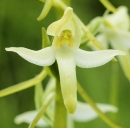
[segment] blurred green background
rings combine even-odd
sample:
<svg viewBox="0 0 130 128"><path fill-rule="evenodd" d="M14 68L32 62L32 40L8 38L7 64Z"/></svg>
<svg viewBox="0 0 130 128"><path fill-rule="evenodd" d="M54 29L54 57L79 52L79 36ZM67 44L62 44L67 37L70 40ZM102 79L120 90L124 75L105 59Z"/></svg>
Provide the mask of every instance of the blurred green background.
<svg viewBox="0 0 130 128"><path fill-rule="evenodd" d="M29 79L33 77L41 71L42 67L37 66L27 62L20 57L14 53L10 53L5 51L5 47L24 47L35 50L41 49L41 38L42 40L41 32L41 28L43 27L47 28L48 25L56 20L57 20L56 9L52 8L47 17L43 20L39 22L36 19L39 15L43 7L43 4L35 0L34 1L30 0L22 1L24 0L0 0L0 61L0 90L18 83ZM77 78L87 92L95 102L102 103L111 103L112 99L116 99L117 105L119 108L119 112L115 116L117 117L112 119L125 128L130 128L130 84L124 75L119 65L112 62L110 62L103 66L96 68L89 69L85 69L77 68ZM34 102L34 87L30 88L5 97L0 98L0 128L26 128L29 126L26 124L16 125L13 121L15 116L26 111L35 109ZM74 11L82 20L86 24L88 24L90 20L96 16L101 16L104 12L105 9L98 0L71 0L71 6L73 7ZM104 123L100 118L98 118L89 122L80 124L76 122L76 128L109 128L109 126ZM118 74L118 82L117 93L116 97L113 97L112 90L112 85L111 87L113 73ZM130 8L130 1L128 0L123 1L117 0L110 0L116 7L124 5ZM79 95L78 99L82 101L82 99ZM108 113L107 115L111 117Z"/></svg>

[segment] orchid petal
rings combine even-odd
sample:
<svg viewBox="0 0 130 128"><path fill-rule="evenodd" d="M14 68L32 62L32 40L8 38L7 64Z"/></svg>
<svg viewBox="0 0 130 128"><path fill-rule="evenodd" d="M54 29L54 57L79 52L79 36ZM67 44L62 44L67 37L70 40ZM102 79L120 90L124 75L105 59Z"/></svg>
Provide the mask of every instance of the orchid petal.
<svg viewBox="0 0 130 128"><path fill-rule="evenodd" d="M126 51L124 50L126 52L126 56L122 57L123 56L118 57L119 59L119 61L123 70L125 75L128 79L129 81L130 79L130 55L129 50L126 49Z"/></svg>
<svg viewBox="0 0 130 128"><path fill-rule="evenodd" d="M0 90L0 97L6 96L17 92L28 88L34 86L36 84L37 84L46 78L47 74L47 73L43 68L42 72L35 77L26 81L19 83L9 87L2 90Z"/></svg>
<svg viewBox="0 0 130 128"><path fill-rule="evenodd" d="M81 29L80 24L77 17L73 15L73 10L71 9L73 8L67 7L63 16L61 19L53 23L48 27L47 32L49 35L56 36L60 36L60 33L64 30L70 30L72 35L73 40L74 44L73 42L73 47L71 48L75 48L74 49L79 47L81 38ZM56 40L56 38L53 43L58 41Z"/></svg>
<svg viewBox="0 0 130 128"><path fill-rule="evenodd" d="M39 112L35 111L29 111L24 113L23 113L15 117L14 121L16 124L20 124L25 122L26 123L30 124L33 120L37 114ZM38 121L37 126L41 127L45 126L49 126L48 122L47 124L42 118Z"/></svg>
<svg viewBox="0 0 130 128"><path fill-rule="evenodd" d="M85 103L79 102L77 104L77 108L74 114L70 115L71 116L73 120L80 122L83 122L90 121L98 117L98 114L94 111L90 105ZM96 104L99 109L104 113L109 112L116 112L119 110L117 108L111 105L106 104L102 104L98 103Z"/></svg>
<svg viewBox="0 0 130 128"><path fill-rule="evenodd" d="M108 37L113 48L117 49L121 49L116 47L118 47L122 46L120 47L127 47L125 48L130 49L130 32L126 31L122 31L124 30L120 31L118 31L120 30L116 31L116 33L114 37Z"/></svg>
<svg viewBox="0 0 130 128"><path fill-rule="evenodd" d="M58 65L60 76L61 89L65 105L69 113L74 113L75 109L76 109L77 99L77 85L76 87L77 83L76 76L76 71L75 66L76 68L75 62L73 57L73 53L67 49L60 49L56 54L56 58Z"/></svg>
<svg viewBox="0 0 130 128"><path fill-rule="evenodd" d="M73 12L72 8L68 7L65 11L63 17L59 20L54 22L48 26L47 30L47 34L49 35L56 36L62 31L64 26L72 19Z"/></svg>
<svg viewBox="0 0 130 128"><path fill-rule="evenodd" d="M103 50L90 52L79 49L75 52L74 56L75 54L75 57L76 65L83 68L90 68L99 66L103 65L111 60L114 56L119 55L125 55L125 53L119 50Z"/></svg>
<svg viewBox="0 0 130 128"><path fill-rule="evenodd" d="M111 14L109 14L106 18L105 16L105 20L111 24L113 26L119 29L124 30L128 30L129 28L129 20L128 9L124 6L120 6L122 7L119 7L117 11L115 13Z"/></svg>
<svg viewBox="0 0 130 128"><path fill-rule="evenodd" d="M55 61L55 58L54 53L51 47L49 47L42 49L38 51L34 51L29 49L20 47L19 48L13 47L9 47L11 48L6 48L6 51L10 51L15 52L18 54L23 58L31 63L41 66L48 66L52 65Z"/></svg>
<svg viewBox="0 0 130 128"><path fill-rule="evenodd" d="M45 4L42 11L40 15L37 19L39 21L45 18L46 16L49 12L52 6L53 0L46 0Z"/></svg>
<svg viewBox="0 0 130 128"><path fill-rule="evenodd" d="M126 54L126 56L119 56L118 58L122 68L126 77L130 80L130 54L129 47L129 43L127 39L127 38L124 37L124 42L123 40L123 36L121 41L119 38L112 39L110 40L111 44L114 49L119 49L125 52ZM118 45L115 43L118 42ZM127 46L128 43L128 48Z"/></svg>
<svg viewBox="0 0 130 128"><path fill-rule="evenodd" d="M79 47L81 39L81 29L80 24L76 16L73 16L72 23L73 21L74 28L74 32L72 33L74 38L73 43L74 41L72 49L75 49Z"/></svg>

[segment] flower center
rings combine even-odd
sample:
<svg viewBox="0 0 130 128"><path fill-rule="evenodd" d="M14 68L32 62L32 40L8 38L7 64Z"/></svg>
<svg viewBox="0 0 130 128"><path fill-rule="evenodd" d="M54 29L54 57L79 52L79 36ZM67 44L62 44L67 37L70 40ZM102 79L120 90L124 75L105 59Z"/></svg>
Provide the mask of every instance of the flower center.
<svg viewBox="0 0 130 128"><path fill-rule="evenodd" d="M72 47L73 43L73 36L70 30L63 30L60 34L60 36L58 36L58 47L60 47L60 48L64 46L65 45L69 46L67 47Z"/></svg>

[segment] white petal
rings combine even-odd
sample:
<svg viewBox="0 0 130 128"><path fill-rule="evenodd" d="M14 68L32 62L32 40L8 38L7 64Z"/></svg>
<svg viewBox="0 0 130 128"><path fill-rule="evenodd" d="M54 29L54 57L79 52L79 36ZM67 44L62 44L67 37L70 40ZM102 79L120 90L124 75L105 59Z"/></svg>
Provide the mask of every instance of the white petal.
<svg viewBox="0 0 130 128"><path fill-rule="evenodd" d="M74 53L75 57L76 65L83 68L88 68L97 67L105 64L111 60L114 56L119 55L125 55L125 53L119 50L106 50L94 51L90 52L79 49L76 51L75 50L75 55Z"/></svg>
<svg viewBox="0 0 130 128"><path fill-rule="evenodd" d="M77 108L75 113L71 115L69 116L71 116L73 120L80 122L84 122L92 120L96 118L97 117L98 117L97 113L94 111L90 105L85 103L79 102L77 104ZM119 110L117 108L111 105L106 104L102 104L98 103L96 104L99 109L104 113L107 112L116 112Z"/></svg>
<svg viewBox="0 0 130 128"><path fill-rule="evenodd" d="M119 61L123 70L125 75L128 79L129 81L130 79L130 50L129 52L130 47L128 46L127 48L127 43L129 46L129 43L127 39L127 38L124 37L124 42L122 38L122 40L117 39L119 38L111 39L111 41L110 41L113 48L115 49L119 49L125 52L126 54L126 56L118 56Z"/></svg>
<svg viewBox="0 0 130 128"><path fill-rule="evenodd" d="M74 26L73 29L73 34L72 32L74 39L73 43L74 41L73 46L72 48L74 49L79 48L80 43L81 39L81 27L79 21L76 16L73 15L73 17L72 22Z"/></svg>
<svg viewBox="0 0 130 128"><path fill-rule="evenodd" d="M21 56L23 58L31 63L41 66L48 66L52 65L55 61L55 56L53 51L51 47L49 47L36 51L31 50L26 48L18 47L20 48L13 47L9 47L11 48L6 48L6 51L10 51L15 52Z"/></svg>
<svg viewBox="0 0 130 128"><path fill-rule="evenodd" d="M56 56L56 60L57 58L58 65L60 76L61 89L63 97L64 102L67 109L69 113L74 113L75 109L76 109L77 99L77 84L76 75L76 71L75 66L76 68L75 62L73 57L73 53L67 49L63 49L61 48L58 52L57 50Z"/></svg>
<svg viewBox="0 0 130 128"><path fill-rule="evenodd" d="M128 79L130 82L130 53L128 49L124 50L126 52L126 56L122 56L118 57L120 63L125 75Z"/></svg>
<svg viewBox="0 0 130 128"><path fill-rule="evenodd" d="M66 9L63 16L60 20L56 21L49 25L49 27L47 29L47 34L49 35L56 36L62 31L64 26L67 24L68 24L68 23L72 18L73 12L72 8L69 7L67 8Z"/></svg>
<svg viewBox="0 0 130 128"><path fill-rule="evenodd" d="M73 41L72 48L76 49L77 48L79 47L81 38L81 27L78 19L73 13L73 12L72 8L68 7L67 7L62 18L61 19L57 21L52 23L47 29L47 34L54 36L60 36L60 33L64 30L70 30L72 35ZM52 44L53 44L57 45L54 43L57 43L57 39L55 39Z"/></svg>
<svg viewBox="0 0 130 128"><path fill-rule="evenodd" d="M129 30L129 20L128 9L124 6L119 7L118 9L115 13L111 14L108 15L105 19L105 20L111 24L116 28L123 30Z"/></svg>
<svg viewBox="0 0 130 128"><path fill-rule="evenodd" d="M26 123L30 124L33 120L37 114L37 111L30 111L23 113L15 117L14 122L17 124ZM45 126L49 126L49 124L48 124L42 119L40 119L37 124L37 126L41 127Z"/></svg>
<svg viewBox="0 0 130 128"><path fill-rule="evenodd" d="M114 49L118 49L120 48L116 48L120 46L122 47L122 46L128 48L126 49L130 49L130 32L128 31L118 30L117 32L116 30L115 36L111 37L113 38L108 37L108 39L109 39L111 44Z"/></svg>

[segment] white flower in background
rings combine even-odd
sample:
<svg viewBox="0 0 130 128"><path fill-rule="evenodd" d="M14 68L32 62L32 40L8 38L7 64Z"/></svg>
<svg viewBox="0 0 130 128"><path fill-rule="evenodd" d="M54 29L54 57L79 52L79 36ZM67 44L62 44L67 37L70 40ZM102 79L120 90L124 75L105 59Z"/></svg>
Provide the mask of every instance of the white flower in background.
<svg viewBox="0 0 130 128"><path fill-rule="evenodd" d="M68 114L68 128L74 128L74 121L81 122L87 122L93 120L98 117L98 114L92 109L90 105L85 103L79 102L77 104L77 108L74 114ZM30 124L33 120L35 117L37 113L37 111L35 110L33 111L29 111L19 115L15 117L14 122L17 124L26 123ZM104 113L109 112L117 112L118 110L117 108L111 105L98 103L96 104L99 109ZM49 125L45 120L44 121L42 117L37 124L36 126L43 127L49 126Z"/></svg>
<svg viewBox="0 0 130 128"><path fill-rule="evenodd" d="M15 123L17 124L26 123L30 124L33 120L37 114L39 112L35 110L36 111L29 111L21 114L17 116L16 117L14 120ZM44 126L45 127L49 126L49 124L41 118L38 122L37 125L37 126L42 127Z"/></svg>
<svg viewBox="0 0 130 128"><path fill-rule="evenodd" d="M129 53L130 47L130 31L129 33L130 24L129 24L130 22L128 13L128 9L124 6L120 6L115 13L106 15L103 19L103 23L100 28L99 32L100 32L97 36L97 40L106 48L108 48L108 43L110 43L111 47L114 49L116 49L124 51L126 54L126 56L118 56L119 61L126 77L130 80L130 51ZM93 47L91 43L91 47L94 49L95 49L94 46Z"/></svg>
<svg viewBox="0 0 130 128"><path fill-rule="evenodd" d="M52 46L41 49L42 50L35 51L20 47L20 48L13 47L9 48L6 48L7 51L11 51L15 52L28 61L34 64L41 66L48 66L52 65L55 61L56 60L58 65L60 77L61 89L65 105L69 113L74 113L76 109L77 99L77 88L76 69L76 65L83 68L90 68L100 66L110 61L114 56L119 55L124 55L124 52L123 52L119 50L106 50L91 52L86 51L79 49L80 42L81 38L81 28L80 24L78 20L74 14L72 8L68 7L67 7L62 18L59 20L51 24L47 29L47 34L55 37L52 43Z"/></svg>

